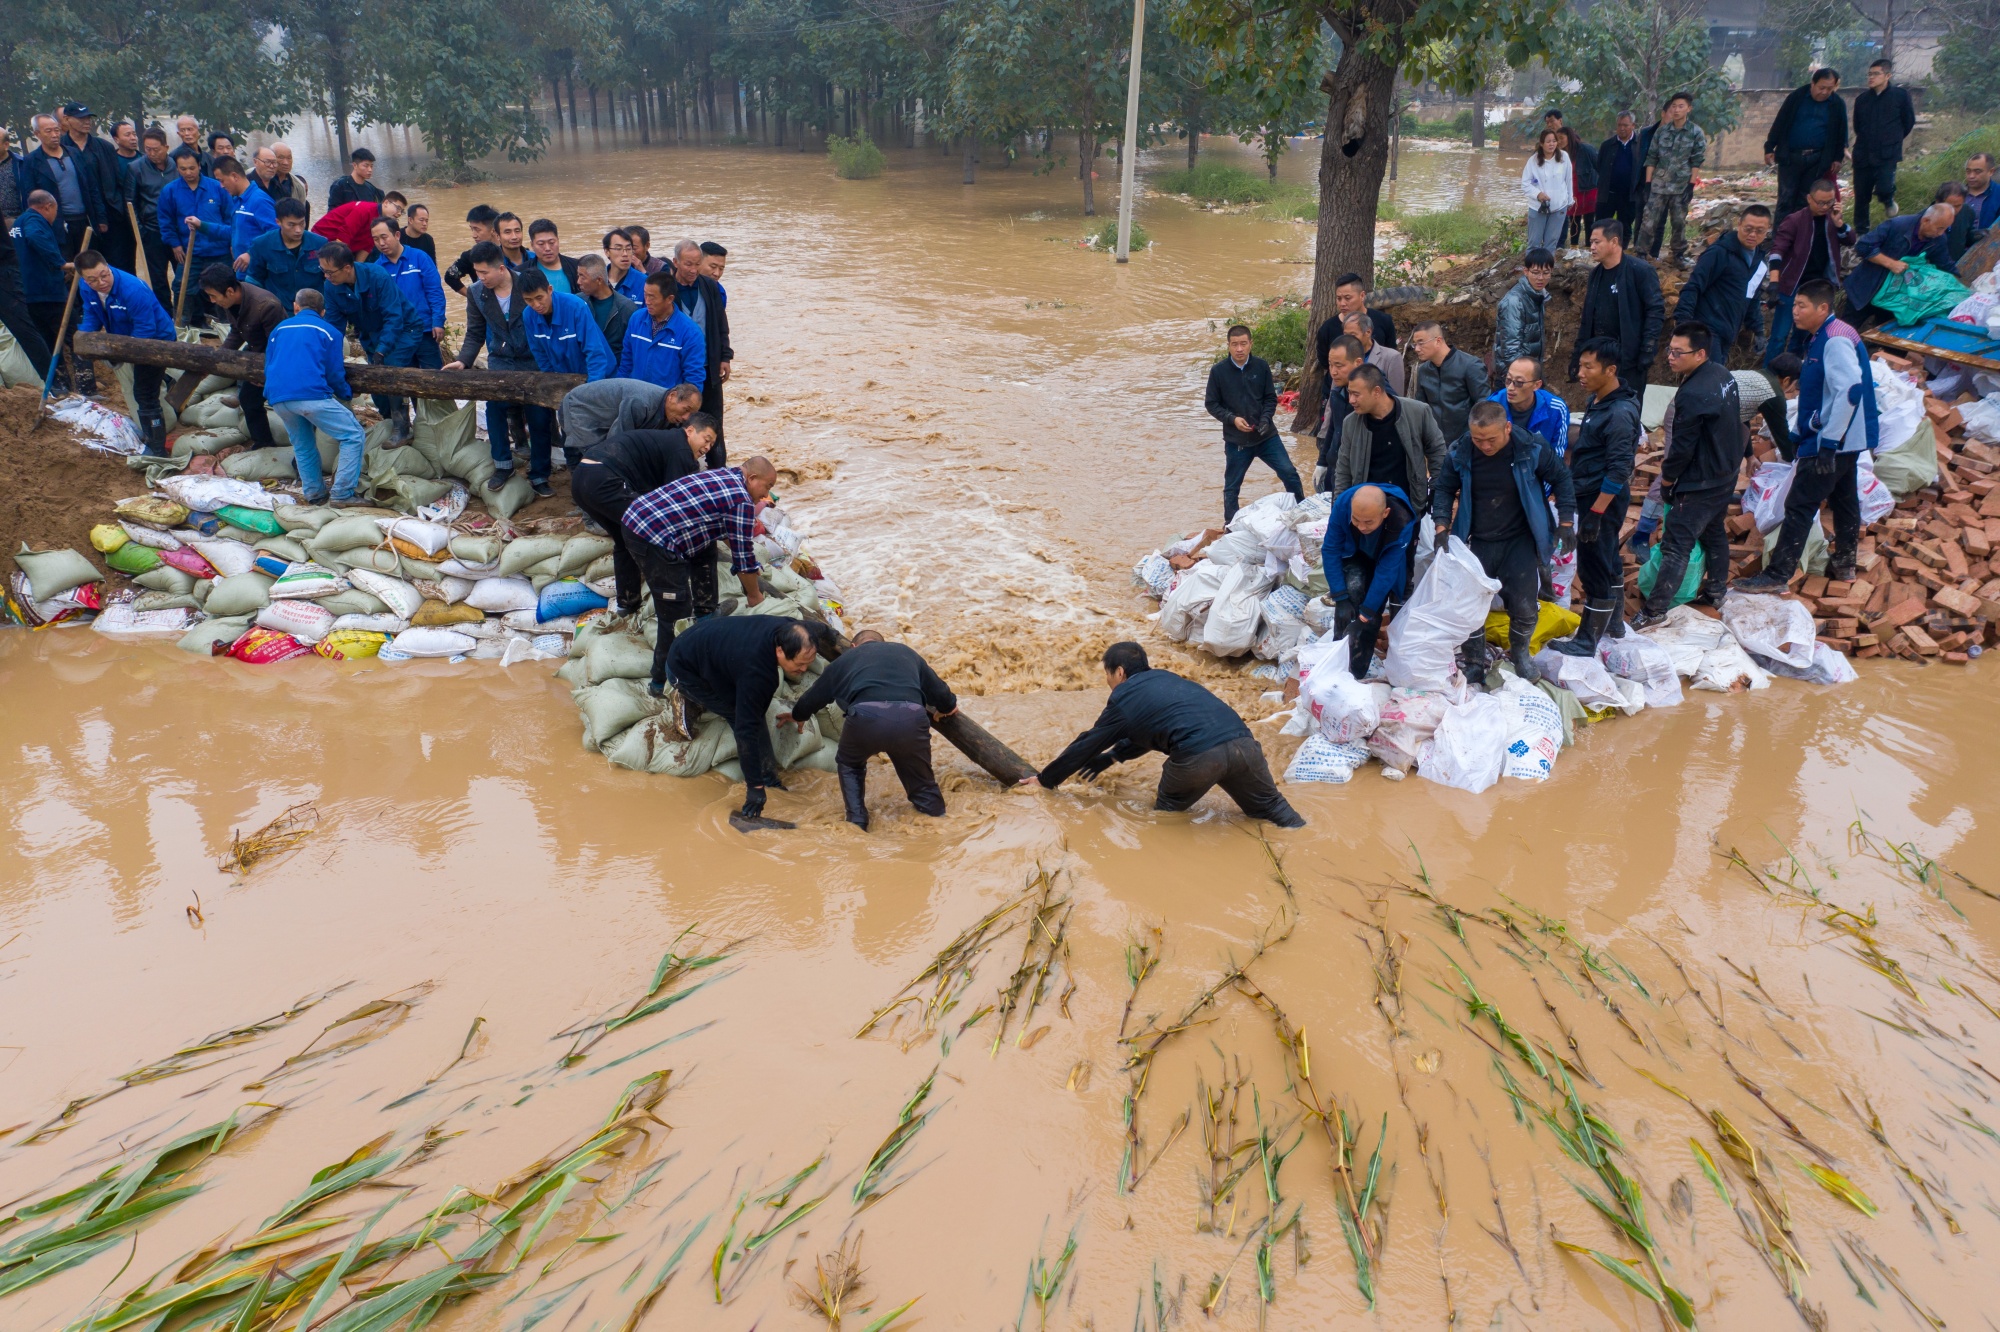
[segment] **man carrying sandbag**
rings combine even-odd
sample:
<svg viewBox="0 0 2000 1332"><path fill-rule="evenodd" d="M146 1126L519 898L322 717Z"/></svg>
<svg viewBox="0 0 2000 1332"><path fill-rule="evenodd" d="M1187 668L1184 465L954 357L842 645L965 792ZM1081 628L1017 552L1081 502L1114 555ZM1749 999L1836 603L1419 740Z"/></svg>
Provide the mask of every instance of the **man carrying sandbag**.
<svg viewBox="0 0 2000 1332"><path fill-rule="evenodd" d="M614 433L584 455L572 471L571 494L582 513L612 538L616 613L629 616L639 611L641 571L622 521L631 504L641 495L701 471L718 434L712 418L698 412L681 428L662 430L637 430Z"/></svg>
<svg viewBox="0 0 2000 1332"><path fill-rule="evenodd" d="M147 284L131 274L113 268L98 250L83 250L73 262L80 277L81 314L79 332L103 331L116 336L174 341L174 322ZM146 456L164 457L166 428L159 397L165 368L158 365L132 365L134 406Z"/></svg>
<svg viewBox="0 0 2000 1332"><path fill-rule="evenodd" d="M1418 511L1403 490L1393 485L1363 484L1348 489L1335 498L1322 548L1322 564L1335 606L1335 636L1349 639L1350 673L1358 680L1366 676L1387 613L1407 596L1413 568Z"/></svg>
<svg viewBox="0 0 2000 1332"><path fill-rule="evenodd" d="M675 639L663 618L662 644L671 642L671 651L656 655L656 672L663 660L681 703L680 726L689 737L702 710L729 718L737 745L737 756L746 783L746 798L736 818L761 821L768 787L784 789L764 720L783 676L802 677L817 654L814 629L799 620L777 616L736 616L701 620ZM733 469L716 469L710 476L734 474ZM746 471L755 463L766 461L760 458L745 462Z"/></svg>
<svg viewBox="0 0 2000 1332"><path fill-rule="evenodd" d="M1157 791L1155 809L1183 812L1218 784L1247 815L1291 829L1306 823L1277 790L1260 745L1234 710L1197 683L1167 671L1152 669L1143 646L1129 641L1112 644L1103 655L1103 668L1112 694L1094 726L1079 736L1034 779L1052 790L1077 771L1094 778L1113 764L1158 750L1167 754Z"/></svg>
<svg viewBox="0 0 2000 1332"><path fill-rule="evenodd" d="M932 716L950 716L958 710L956 697L924 659L909 646L887 642L878 631L864 630L855 635L852 646L826 667L814 683L777 722L802 724L830 703L839 705L844 719L835 757L847 820L866 831L870 822L865 800L867 762L876 754L887 754L912 806L922 814L941 818L947 810L930 761Z"/></svg>
<svg viewBox="0 0 2000 1332"><path fill-rule="evenodd" d="M684 424L699 407L701 391L693 385L684 384L665 390L647 381L625 378L610 378L585 383L565 394L557 414L567 447L587 452L612 433L636 430L664 430Z"/></svg>
<svg viewBox="0 0 2000 1332"><path fill-rule="evenodd" d="M668 654L675 638L675 624L682 618L704 619L717 607L718 590L713 547L718 540L727 540L731 551L731 568L742 584L747 604L753 608L763 600L754 541L756 506L774 487L777 473L768 459L756 455L737 468L717 468L694 473L647 492L631 502L621 519L626 538L652 595L656 618L656 636L650 688L655 697L664 695Z"/></svg>
<svg viewBox="0 0 2000 1332"><path fill-rule="evenodd" d="M1574 491L1570 472L1540 436L1509 422L1505 406L1492 400L1477 404L1470 413L1468 434L1454 444L1433 484L1431 507L1439 542L1452 534L1463 540L1488 576L1501 582L1500 594L1509 617L1509 656L1519 677L1532 684L1542 675L1531 659L1532 636L1537 620L1542 573L1554 558L1574 548ZM1469 678L1485 661L1483 627L1462 649ZM1558 525L1551 531L1548 496L1554 496Z"/></svg>
<svg viewBox="0 0 2000 1332"><path fill-rule="evenodd" d="M236 271L226 264L213 263L199 274L202 288L210 302L227 313L231 327L222 345L225 351L244 349L261 354L267 352L269 335L288 315L276 296L251 282L239 282ZM254 448L276 447L277 442L271 432L263 387L250 379L237 380L237 396L243 414L244 426Z"/></svg>
<svg viewBox="0 0 2000 1332"><path fill-rule="evenodd" d="M344 372L344 337L323 317L324 297L320 291L301 289L294 294L294 314L271 330L266 344L264 398L287 427L306 504L332 503L333 507L356 507L366 503L357 494L365 445L364 431L345 403L353 396ZM327 432L339 444L336 473L330 496L326 486L314 431Z"/></svg>

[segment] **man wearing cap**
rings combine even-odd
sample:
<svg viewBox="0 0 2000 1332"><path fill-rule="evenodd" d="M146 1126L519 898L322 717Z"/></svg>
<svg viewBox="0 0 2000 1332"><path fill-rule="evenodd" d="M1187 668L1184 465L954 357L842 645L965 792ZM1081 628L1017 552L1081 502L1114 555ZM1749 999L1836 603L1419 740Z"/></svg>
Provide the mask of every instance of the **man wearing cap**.
<svg viewBox="0 0 2000 1332"><path fill-rule="evenodd" d="M326 207L328 211L348 203L361 202L381 204L385 196L384 190L372 183L376 159L372 151L364 147L357 147L348 155L351 167L349 174L336 180L329 188Z"/></svg>
<svg viewBox="0 0 2000 1332"><path fill-rule="evenodd" d="M124 212L127 198L123 165L116 148L110 141L95 134L96 116L87 106L78 102L68 102L61 109L61 121L65 134L64 147L92 165L103 205L103 219L95 224L96 240L116 268L130 269L135 250L131 229Z"/></svg>

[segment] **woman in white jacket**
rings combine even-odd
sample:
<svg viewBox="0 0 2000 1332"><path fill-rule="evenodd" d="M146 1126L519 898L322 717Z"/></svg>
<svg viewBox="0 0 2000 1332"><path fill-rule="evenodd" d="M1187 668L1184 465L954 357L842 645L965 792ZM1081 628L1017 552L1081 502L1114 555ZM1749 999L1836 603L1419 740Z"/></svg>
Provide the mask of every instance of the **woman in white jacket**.
<svg viewBox="0 0 2000 1332"><path fill-rule="evenodd" d="M1545 129L1540 136L1536 150L1524 164L1521 180L1523 192L1528 202L1526 249L1545 248L1554 251L1561 243L1568 210L1574 200L1571 165L1568 155L1562 150L1560 132Z"/></svg>

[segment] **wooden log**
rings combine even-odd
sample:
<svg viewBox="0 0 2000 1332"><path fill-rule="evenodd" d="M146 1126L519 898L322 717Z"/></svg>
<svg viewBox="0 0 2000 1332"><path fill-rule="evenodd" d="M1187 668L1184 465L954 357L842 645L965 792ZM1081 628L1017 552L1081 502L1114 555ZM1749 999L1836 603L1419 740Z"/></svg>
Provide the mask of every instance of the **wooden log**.
<svg viewBox="0 0 2000 1332"><path fill-rule="evenodd" d="M526 371L461 370L448 371L349 363L343 369L355 394L370 393L430 399L516 402L555 408L571 389L585 382L583 375ZM139 339L94 332L77 334L73 344L78 355L115 362L165 366L203 375L211 374L263 383L263 354L160 339Z"/></svg>

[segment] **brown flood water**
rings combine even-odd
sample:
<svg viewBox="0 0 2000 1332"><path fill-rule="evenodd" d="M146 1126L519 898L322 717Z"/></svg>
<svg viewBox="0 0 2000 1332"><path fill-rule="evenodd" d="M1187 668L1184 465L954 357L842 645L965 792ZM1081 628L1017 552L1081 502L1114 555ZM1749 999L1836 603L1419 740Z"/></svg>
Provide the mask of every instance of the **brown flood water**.
<svg viewBox="0 0 2000 1332"><path fill-rule="evenodd" d="M1149 810L1157 757L1057 794L1002 792L941 746L950 816L915 817L879 772L872 834L844 826L832 776L808 772L772 802L800 831L747 839L728 829L729 787L623 773L582 749L567 693L541 666L305 663L263 671L68 632L0 634L0 796L9 848L0 887L0 1218L237 1111L256 1123L175 1183L202 1187L87 1261L0 1300L0 1327L55 1330L217 1264L331 1165L376 1142L399 1163L306 1214L336 1223L261 1250L317 1277L380 1208L371 1240L416 1233L454 1194L476 1206L411 1256L350 1273L351 1296L461 1260L522 1192L473 1200L596 1133L632 1079L673 1070L655 1122L585 1169L536 1233L543 1202L479 1270L503 1275L442 1314L444 1329L811 1328L793 1292L840 1243L862 1239L867 1323L920 1296L898 1327L1038 1326L1030 1263L1077 1247L1045 1312L1050 1327L1196 1326L1353 1327L1659 1328L1663 1313L1560 1240L1665 1274L1705 1327L1976 1325L1999 1232L2000 904L1945 872L1883 858L1898 843L2000 890L1992 769L2000 728L1982 671L1870 666L1852 686L1713 696L1586 730L1543 786L1506 783L1479 797L1363 772L1352 785L1294 791L1311 827L1263 843L1220 802L1177 817ZM639 212L660 236L694 224L727 240L740 372L731 429L803 475L790 500L862 622L903 631L985 687L969 710L1027 756L1048 757L1102 704L1089 679L1084 643L1147 631L1125 571L1163 533L1210 517L1218 468L1197 399L1210 317L1301 279L1302 230L1149 204L1159 248L1122 270L1074 246L1073 181L994 171L961 195L951 165L903 161L877 182L837 182L797 154L664 152L597 157L563 185L539 168L489 192L582 229ZM1048 875L1049 909L1015 908L947 972L949 1011L855 1035L952 941ZM306 800L326 822L298 853L237 879L214 868L231 838ZM728 955L661 988L686 999L616 1027L566 1063L577 1024L634 1009L668 949ZM64 1113L173 1053L338 989L297 1017ZM1584 1200L1630 1180L1658 1267ZM933 1072L914 1135L871 1180L866 1167ZM1579 1112L1604 1126L1589 1164L1563 1150ZM1837 1171L1876 1216L1822 1188L1805 1165ZM1313 1104L1355 1137L1345 1172ZM1132 946L1161 957L1131 998ZM0 1289L8 1250L40 1217L0 1228ZM1370 1197L1352 1247L1340 1217Z"/></svg>

